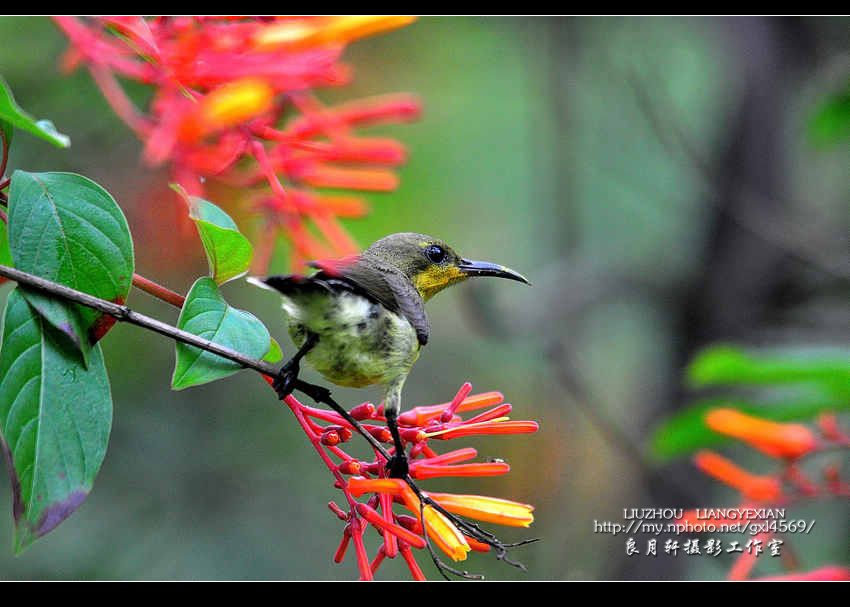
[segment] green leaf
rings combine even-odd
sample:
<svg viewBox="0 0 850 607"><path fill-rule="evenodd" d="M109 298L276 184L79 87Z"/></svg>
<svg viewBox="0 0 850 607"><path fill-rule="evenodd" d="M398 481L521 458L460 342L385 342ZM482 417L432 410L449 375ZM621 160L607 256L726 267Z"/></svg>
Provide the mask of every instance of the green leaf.
<svg viewBox="0 0 850 607"><path fill-rule="evenodd" d="M8 237L8 231L6 223L0 220L0 265L4 265L9 267L13 267L13 263L9 246Z"/></svg>
<svg viewBox="0 0 850 607"><path fill-rule="evenodd" d="M236 224L228 214L214 204L198 197L190 196L178 185L171 186L182 196L189 206L190 216L195 222L206 252L212 277L218 285L247 273L253 256L253 247L245 236L240 233Z"/></svg>
<svg viewBox="0 0 850 607"><path fill-rule="evenodd" d="M715 398L693 403L658 426L653 433L650 444L652 455L659 459L668 459L683 456L698 449L729 443L729 439L711 430L705 425L704 416L711 408L731 408L760 418L778 421L810 420L820 413L850 409L850 402L841 402L830 399L805 398L769 403L756 403L737 399Z"/></svg>
<svg viewBox="0 0 850 607"><path fill-rule="evenodd" d="M809 135L813 143L817 145L828 145L850 136L850 88L831 96L818 106L809 122Z"/></svg>
<svg viewBox="0 0 850 607"><path fill-rule="evenodd" d="M837 395L846 396L850 388L850 355L843 353L826 355L803 351L784 353L750 353L742 349L730 346L715 346L702 351L691 363L687 371L687 379L695 388L716 385L784 385L796 383L816 383Z"/></svg>
<svg viewBox="0 0 850 607"><path fill-rule="evenodd" d="M12 142L14 130L10 122L0 119L0 155L5 151L8 155L8 151L11 147L11 142ZM0 178L2 178L3 174L0 174Z"/></svg>
<svg viewBox="0 0 850 607"><path fill-rule="evenodd" d="M78 350L82 356L84 365L88 366L88 358L92 345L87 336L87 327L78 307L70 302L55 298L38 291L19 286L22 295L24 295L31 307L53 326L58 331L58 335L68 340L72 346Z"/></svg>
<svg viewBox="0 0 850 607"><path fill-rule="evenodd" d="M14 171L9 194L9 243L15 268L119 304L125 302L131 286L134 269L133 246L126 219L111 195L96 183L79 175L68 173L32 173ZM82 320L79 324L73 320L74 314L66 311L69 304L45 305L43 296L39 301L28 292L23 293L53 326L72 336L72 340L83 350L99 340L114 325L115 319L93 309L77 304L70 304Z"/></svg>
<svg viewBox="0 0 850 607"><path fill-rule="evenodd" d="M278 343L274 338L270 338L270 347L268 353L264 356L262 360L271 363L275 363L281 361L283 357L282 351Z"/></svg>
<svg viewBox="0 0 850 607"><path fill-rule="evenodd" d="M57 131L53 124L48 120L36 120L17 105L10 89L6 82L0 76L0 120L50 142L58 147L66 148L70 146L70 138Z"/></svg>
<svg viewBox="0 0 850 607"><path fill-rule="evenodd" d="M253 358L262 358L270 350L270 336L264 325L252 314L229 306L222 296L216 284L211 278L204 277L197 280L186 297L177 325L181 329L237 351ZM240 365L206 351L177 342L176 347L176 364L171 387L178 390L202 384L230 375L241 369Z"/></svg>
<svg viewBox="0 0 850 607"><path fill-rule="evenodd" d="M83 365L78 352L32 309L17 288L8 298L4 319L2 348L0 352L0 429L12 479L14 520L16 526L15 549L18 553L70 516L89 494L106 452L112 417L112 402L108 378L99 345L91 349L88 368Z"/></svg>

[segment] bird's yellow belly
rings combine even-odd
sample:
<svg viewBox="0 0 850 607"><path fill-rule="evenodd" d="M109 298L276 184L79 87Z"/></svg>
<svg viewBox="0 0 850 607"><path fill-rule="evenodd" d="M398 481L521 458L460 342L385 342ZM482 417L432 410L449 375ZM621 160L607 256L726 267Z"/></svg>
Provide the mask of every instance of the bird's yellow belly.
<svg viewBox="0 0 850 607"><path fill-rule="evenodd" d="M388 384L408 373L419 354L419 344L415 330L406 319L363 297L352 293L342 293L332 297L315 297L310 302L300 301L298 307L283 305L289 316L289 331L294 343L299 347L305 342L308 331L319 336L318 342L305 357L309 364L330 381L340 386L359 387L375 384Z"/></svg>

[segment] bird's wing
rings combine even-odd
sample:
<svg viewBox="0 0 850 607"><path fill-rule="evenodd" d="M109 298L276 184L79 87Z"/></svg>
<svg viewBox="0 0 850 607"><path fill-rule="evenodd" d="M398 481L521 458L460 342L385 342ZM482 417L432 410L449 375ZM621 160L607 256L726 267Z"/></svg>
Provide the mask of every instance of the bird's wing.
<svg viewBox="0 0 850 607"><path fill-rule="evenodd" d="M406 318L416 331L419 343L425 346L429 337L430 329L422 298L408 278L394 266L374 257L365 260L361 255L348 263L335 266L332 270L324 267L314 277L331 284L343 281L349 284L354 291Z"/></svg>
<svg viewBox="0 0 850 607"><path fill-rule="evenodd" d="M275 290L286 296L297 296L302 294L326 292L330 294L334 293L333 286L326 281L300 275L275 275L262 278L248 278L248 281L260 287Z"/></svg>

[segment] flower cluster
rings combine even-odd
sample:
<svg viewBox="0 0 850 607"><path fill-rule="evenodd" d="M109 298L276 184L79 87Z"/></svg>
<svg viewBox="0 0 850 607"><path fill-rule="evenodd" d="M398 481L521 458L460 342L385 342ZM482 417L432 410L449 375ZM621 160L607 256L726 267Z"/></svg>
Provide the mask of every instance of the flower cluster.
<svg viewBox="0 0 850 607"><path fill-rule="evenodd" d="M742 468L730 460L712 451L702 450L695 455L694 462L701 471L736 490L741 495L742 507L761 504L792 505L802 500L832 497L850 497L850 483L842 479L838 467L828 462L821 471L822 481L816 482L803 469L803 459L833 450L850 448L850 436L840 428L835 416L831 414L820 415L817 424L820 436L804 425L769 421L731 409L713 409L704 416L706 425L717 433L736 439L779 462L777 470L771 475L756 475ZM774 579L844 579L850 576L850 569L838 567L827 567L820 570L802 574L796 573ZM728 574L729 579L738 580L747 578L755 564L753 554L743 553ZM772 531L765 531L756 538L764 542L772 536ZM712 522L721 523L735 523L722 518L722 513ZM696 519L694 512L685 512L684 519Z"/></svg>
<svg viewBox="0 0 850 607"><path fill-rule="evenodd" d="M342 540L334 556L336 563L343 560L349 544L353 542L361 579L371 580L385 558L402 556L415 580L425 580L424 575L415 558L414 550L430 549L430 541L454 561L464 561L470 551L489 552L492 545L466 534L445 513L502 525L528 527L533 521L533 506L500 498L442 493L421 493L438 505L439 509L421 503L419 497L404 480L387 478L385 458L376 450L374 460L366 462L352 457L339 446L353 436L352 427L337 413L305 405L290 395L285 400L334 478L336 487L343 493L348 508L343 508L333 502L328 504L331 511L345 523ZM413 479L459 476L468 477L501 475L510 471L510 466L503 461L470 462L478 456L476 450L468 447L439 454L428 444L434 440L446 440L475 435L530 433L539 429L534 421L511 421L507 416L512 408L497 391L470 396L471 386L466 382L451 402L414 408L398 417L402 438L409 447L410 474ZM378 441L391 445L392 437L387 427L373 422L385 421L381 408L366 402L348 411ZM371 561L363 537L370 526L381 536L381 544ZM458 414L479 409L488 410L465 420ZM396 512L395 506L406 509L407 513ZM356 499L367 496L366 502Z"/></svg>
<svg viewBox="0 0 850 607"><path fill-rule="evenodd" d="M352 70L339 59L348 42L409 24L413 18L400 16L265 18L119 17L90 18L58 17L54 20L72 42L62 64L69 70L83 63L117 115L145 142L144 158L153 166L168 162L174 179L191 194L201 196L207 179L238 187L242 204L263 218L253 270L258 275L266 272L277 237L282 234L292 243L291 267L299 267L305 260L345 256L358 249L337 219L363 216L369 208L360 196L326 194L313 188L371 191L393 191L399 181L392 169L406 159L406 149L394 139L359 136L354 129L382 122L414 120L420 113L420 102L412 95L395 95L349 102L335 107L324 107L312 92L318 88L343 86L352 80ZM151 85L155 91L147 114L134 107L117 77Z"/></svg>

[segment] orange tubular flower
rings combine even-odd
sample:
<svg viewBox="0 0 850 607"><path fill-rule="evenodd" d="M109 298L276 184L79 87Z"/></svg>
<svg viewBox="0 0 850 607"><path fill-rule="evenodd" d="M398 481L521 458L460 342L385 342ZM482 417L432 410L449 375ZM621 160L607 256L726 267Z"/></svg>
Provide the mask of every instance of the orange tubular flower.
<svg viewBox="0 0 850 607"><path fill-rule="evenodd" d="M724 483L731 486L741 492L746 498L758 501L774 501L780 498L782 494L782 490L780 482L776 478L754 475L744 470L729 460L719 455L709 451L699 451L694 459L696 465L704 472Z"/></svg>
<svg viewBox="0 0 850 607"><path fill-rule="evenodd" d="M719 433L739 439L770 456L794 459L808 453L817 446L817 441L809 429L802 425L777 423L757 418L732 409L714 409L706 414L705 420L708 427Z"/></svg>
<svg viewBox="0 0 850 607"><path fill-rule="evenodd" d="M442 493L429 493L428 495L448 511L482 521L491 522L509 526L529 527L534 519L532 513L534 508L530 505L497 498L472 495L458 495Z"/></svg>

